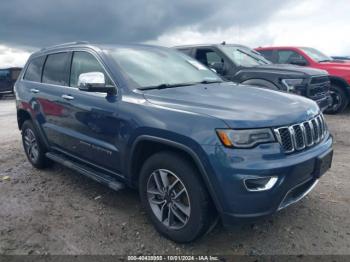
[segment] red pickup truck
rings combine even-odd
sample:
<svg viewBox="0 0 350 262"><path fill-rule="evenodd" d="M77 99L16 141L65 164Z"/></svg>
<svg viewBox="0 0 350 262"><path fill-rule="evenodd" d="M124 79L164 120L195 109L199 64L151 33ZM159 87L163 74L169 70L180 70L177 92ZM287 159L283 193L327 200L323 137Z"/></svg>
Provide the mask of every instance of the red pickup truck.
<svg viewBox="0 0 350 262"><path fill-rule="evenodd" d="M332 98L332 104L326 112L335 114L341 112L348 106L350 98L350 61L335 60L319 51L313 48L307 47L260 47L255 49L263 55L263 56L274 63L283 64L292 64L326 70L329 74L331 85L330 90Z"/></svg>

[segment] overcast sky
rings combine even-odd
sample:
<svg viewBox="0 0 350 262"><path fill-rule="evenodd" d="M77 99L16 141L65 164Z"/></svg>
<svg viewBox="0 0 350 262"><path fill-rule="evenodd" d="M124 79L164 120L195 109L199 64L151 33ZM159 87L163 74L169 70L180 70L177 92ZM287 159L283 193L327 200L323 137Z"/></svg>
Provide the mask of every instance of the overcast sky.
<svg viewBox="0 0 350 262"><path fill-rule="evenodd" d="M2 0L0 7L0 67L17 66L22 66L31 52L46 46L70 41L83 40L100 43L141 42L169 46L183 44L208 43L219 43L223 41L243 44L253 47L275 45L293 45L314 47L330 55L350 55L350 0L214 0L126 0L57 0L53 1L41 0Z"/></svg>

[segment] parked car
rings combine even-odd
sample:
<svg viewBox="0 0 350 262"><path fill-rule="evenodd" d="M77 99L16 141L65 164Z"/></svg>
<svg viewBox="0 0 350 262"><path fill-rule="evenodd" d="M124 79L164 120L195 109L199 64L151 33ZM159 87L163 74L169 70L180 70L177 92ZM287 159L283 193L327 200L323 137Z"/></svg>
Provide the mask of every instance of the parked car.
<svg viewBox="0 0 350 262"><path fill-rule="evenodd" d="M12 94L13 92L14 83L15 83L20 73L21 69L22 68L17 67L14 67L10 68L0 69L0 99L3 95L8 94Z"/></svg>
<svg viewBox="0 0 350 262"><path fill-rule="evenodd" d="M224 44L179 46L175 47L177 49L201 62L203 64L215 70L221 76L227 80L247 85L254 85L273 90L289 92L307 97L317 102L321 109L323 111L329 107L331 102L329 91L329 81L327 72L321 70L307 69L295 66L286 65L282 66L273 64L267 60L257 52L245 46L228 44Z"/></svg>
<svg viewBox="0 0 350 262"><path fill-rule="evenodd" d="M345 59L345 61L350 60L350 56L332 56L331 58L335 60L340 60L344 61Z"/></svg>
<svg viewBox="0 0 350 262"><path fill-rule="evenodd" d="M315 102L300 96L222 81L215 73L195 60L173 49L141 45L98 46L77 42L44 49L32 54L15 86L18 123L22 136L24 150L30 163L37 168L47 167L54 161L73 169L116 190L126 186L138 189L142 203L150 219L158 231L168 238L178 242L190 242L211 229L219 214L224 224L232 223L237 219L258 217L271 214L298 201L311 191L321 177L330 167L332 160L332 139L320 109Z"/></svg>
<svg viewBox="0 0 350 262"><path fill-rule="evenodd" d="M333 59L316 49L308 47L263 47L255 49L259 52L266 58L274 63L283 64L293 64L318 69L326 70L329 74L331 85L330 89L332 100L332 104L325 112L335 114L343 111L348 107L350 96L350 62L333 60Z"/></svg>

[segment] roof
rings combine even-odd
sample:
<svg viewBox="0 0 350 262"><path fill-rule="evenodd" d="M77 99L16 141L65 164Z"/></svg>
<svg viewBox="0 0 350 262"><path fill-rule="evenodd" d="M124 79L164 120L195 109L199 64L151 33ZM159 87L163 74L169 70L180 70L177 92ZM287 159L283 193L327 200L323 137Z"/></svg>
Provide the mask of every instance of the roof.
<svg viewBox="0 0 350 262"><path fill-rule="evenodd" d="M32 56L36 56L45 54L51 52L49 51L63 50L76 47L93 49L96 51L100 51L104 49L111 49L121 47L129 47L150 48L167 48L153 45L141 44L133 44L135 43L129 44L100 44L90 43L86 41L75 41L77 42L72 42L64 43L47 47L43 48L36 52L32 54Z"/></svg>
<svg viewBox="0 0 350 262"><path fill-rule="evenodd" d="M255 48L256 50L269 49L295 49L306 48L308 47L294 46L267 46L265 47L261 47Z"/></svg>

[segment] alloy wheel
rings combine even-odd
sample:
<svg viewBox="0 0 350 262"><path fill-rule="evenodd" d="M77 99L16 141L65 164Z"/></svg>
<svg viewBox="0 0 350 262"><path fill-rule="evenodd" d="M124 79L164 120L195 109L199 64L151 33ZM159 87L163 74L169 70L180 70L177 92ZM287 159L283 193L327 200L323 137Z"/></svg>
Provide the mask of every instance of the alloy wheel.
<svg viewBox="0 0 350 262"><path fill-rule="evenodd" d="M30 129L29 128L24 131L24 146L27 154L31 161L34 163L38 160L39 154L39 150L36 138L35 137L34 132Z"/></svg>
<svg viewBox="0 0 350 262"><path fill-rule="evenodd" d="M332 99L332 103L331 107L332 111L337 111L341 105L342 101L342 97L341 96L338 92L331 90L330 93Z"/></svg>
<svg viewBox="0 0 350 262"><path fill-rule="evenodd" d="M187 223L191 214L190 199L186 187L179 177L169 170L163 169L158 169L151 174L147 183L147 191L148 201L154 214L163 225L170 229L179 229L184 227Z"/></svg>

